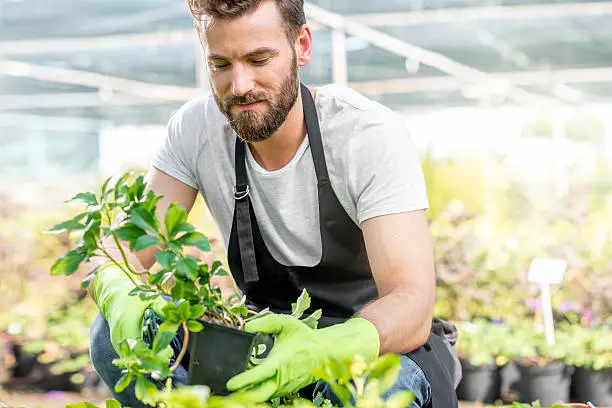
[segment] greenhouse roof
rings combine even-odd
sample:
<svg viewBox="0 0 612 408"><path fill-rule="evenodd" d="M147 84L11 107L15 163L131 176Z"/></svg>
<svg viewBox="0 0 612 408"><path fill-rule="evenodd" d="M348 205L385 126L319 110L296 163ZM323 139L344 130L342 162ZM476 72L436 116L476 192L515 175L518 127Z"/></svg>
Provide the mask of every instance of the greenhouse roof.
<svg viewBox="0 0 612 408"><path fill-rule="evenodd" d="M380 2L365 0L316 0L310 3L324 10L350 17L350 22L373 32L392 45L392 51L371 44L356 34L366 31L347 31L347 77L350 85L395 109L405 110L481 104L483 100L494 103L515 102L533 97L572 103L594 103L612 100L612 2L574 2L554 1L534 3L528 1L474 0L399 0ZM5 0L0 6L0 123L15 125L28 118L65 117L119 124L165 123L172 112L199 89L196 69L199 52L191 18L182 0L91 0L79 2L72 0ZM332 36L322 23L311 18L316 24L313 62L302 71L305 83L320 84L333 81ZM430 66L395 50L413 50L412 45L430 52L441 65ZM509 84L516 87L516 98L494 88L506 89ZM465 75L478 79L472 85ZM174 97L158 97L166 91Z"/></svg>

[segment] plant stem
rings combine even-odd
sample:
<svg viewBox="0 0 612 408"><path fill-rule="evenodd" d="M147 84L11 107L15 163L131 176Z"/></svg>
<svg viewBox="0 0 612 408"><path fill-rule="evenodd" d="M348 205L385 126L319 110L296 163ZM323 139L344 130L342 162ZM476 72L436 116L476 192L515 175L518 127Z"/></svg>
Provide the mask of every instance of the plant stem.
<svg viewBox="0 0 612 408"><path fill-rule="evenodd" d="M185 355L187 350L189 339L189 331L186 324L186 321L182 321L182 325L184 332L184 338L182 347L180 352L174 364L170 369L171 372L175 371L178 366L179 366L181 361Z"/></svg>
<svg viewBox="0 0 612 408"><path fill-rule="evenodd" d="M99 248L107 258L118 266L126 275L131 281L134 285L135 287L139 287L141 285L138 285L132 276L132 273L124 268L121 264L110 255L102 245L99 245Z"/></svg>
<svg viewBox="0 0 612 408"><path fill-rule="evenodd" d="M131 273L135 274L139 274L134 270L132 270L132 268L127 259L125 252L116 235L113 235L114 240L116 245L120 252L123 260L124 262L127 266Z"/></svg>

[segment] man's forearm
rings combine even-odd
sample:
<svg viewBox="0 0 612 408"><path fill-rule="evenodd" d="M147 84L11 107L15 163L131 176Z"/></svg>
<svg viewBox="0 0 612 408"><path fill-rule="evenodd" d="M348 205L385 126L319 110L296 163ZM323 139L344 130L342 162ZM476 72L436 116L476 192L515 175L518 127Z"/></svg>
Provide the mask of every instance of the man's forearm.
<svg viewBox="0 0 612 408"><path fill-rule="evenodd" d="M370 321L377 328L380 338L380 354L393 353L404 354L414 350L423 345L428 339L431 327L433 312L429 302L420 294L412 292L410 290L398 288L365 307L356 315Z"/></svg>

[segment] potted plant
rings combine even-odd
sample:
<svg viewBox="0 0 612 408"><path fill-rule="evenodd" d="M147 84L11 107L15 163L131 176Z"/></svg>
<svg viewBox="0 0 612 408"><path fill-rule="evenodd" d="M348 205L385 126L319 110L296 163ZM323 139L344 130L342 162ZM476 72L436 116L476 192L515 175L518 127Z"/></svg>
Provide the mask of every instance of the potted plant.
<svg viewBox="0 0 612 408"><path fill-rule="evenodd" d="M145 403L153 403L150 396L157 387L152 381L171 381L172 372L178 367L190 346L190 384L208 385L214 394L226 394L225 384L228 379L247 368L256 348L256 335L243 331L245 322L257 314L246 307L245 297L224 299L220 289L213 284L213 277L227 275L221 261L214 261L211 265L188 253L187 248L196 247L207 253L211 248L208 238L187 221L188 215L185 209L175 203L170 204L163 220L157 219L157 204L162 197L147 189L143 176L125 173L113 185L108 178L97 193L83 191L70 200L86 204L85 211L68 220L55 225L49 232L80 232L80 237L77 246L67 252L52 265L52 275L69 275L74 273L82 263L90 261L94 257L102 257L122 270L135 285L130 296L138 296L142 299L153 299L161 296L168 301L163 310L163 324L158 316L146 316L147 328L143 341L128 338L119 344L119 358L112 363L123 369L123 375L114 387L119 393L135 380L137 397ZM145 272L143 280L129 264L121 242L127 243L131 251L140 251L154 246L158 248L155 265ZM175 339L179 331L183 338L178 357L171 364L162 352L171 344L176 345ZM305 292L294 306L294 312L300 314L311 305ZM120 258L114 258L108 250L109 241L120 249ZM82 283L85 289L98 270L94 270ZM320 312L307 320L316 325Z"/></svg>
<svg viewBox="0 0 612 408"><path fill-rule="evenodd" d="M504 344L509 335L509 328L499 323L479 319L459 326L459 339L456 345L458 355L461 362L463 375L457 390L458 399L466 401L481 402L492 404L500 398L501 376L501 368L508 362L504 354Z"/></svg>
<svg viewBox="0 0 612 408"><path fill-rule="evenodd" d="M568 341L559 335L555 344L551 345L547 344L543 334L536 332L531 327L521 326L513 329L512 344L508 345L509 356L515 361L519 374L518 380L512 387L517 394L520 401L525 402L538 400L545 406L568 401L571 370L564 361L569 349Z"/></svg>
<svg viewBox="0 0 612 408"><path fill-rule="evenodd" d="M601 406L612 406L612 328L603 326L586 328L578 325L572 325L566 329L572 345L565 360L567 364L575 367L570 386L572 400L579 401L588 401Z"/></svg>

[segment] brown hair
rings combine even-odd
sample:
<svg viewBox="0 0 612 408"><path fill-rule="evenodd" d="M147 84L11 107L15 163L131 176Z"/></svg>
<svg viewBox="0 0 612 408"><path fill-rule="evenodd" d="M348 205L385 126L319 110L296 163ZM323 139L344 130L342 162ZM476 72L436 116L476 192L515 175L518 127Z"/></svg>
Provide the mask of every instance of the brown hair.
<svg viewBox="0 0 612 408"><path fill-rule="evenodd" d="M188 4L197 25L205 17L211 17L214 19L223 19L230 20L241 16L256 9L264 0L188 0ZM287 36L290 41L294 41L303 26L306 22L304 11L304 0L274 0L277 6L280 11Z"/></svg>

